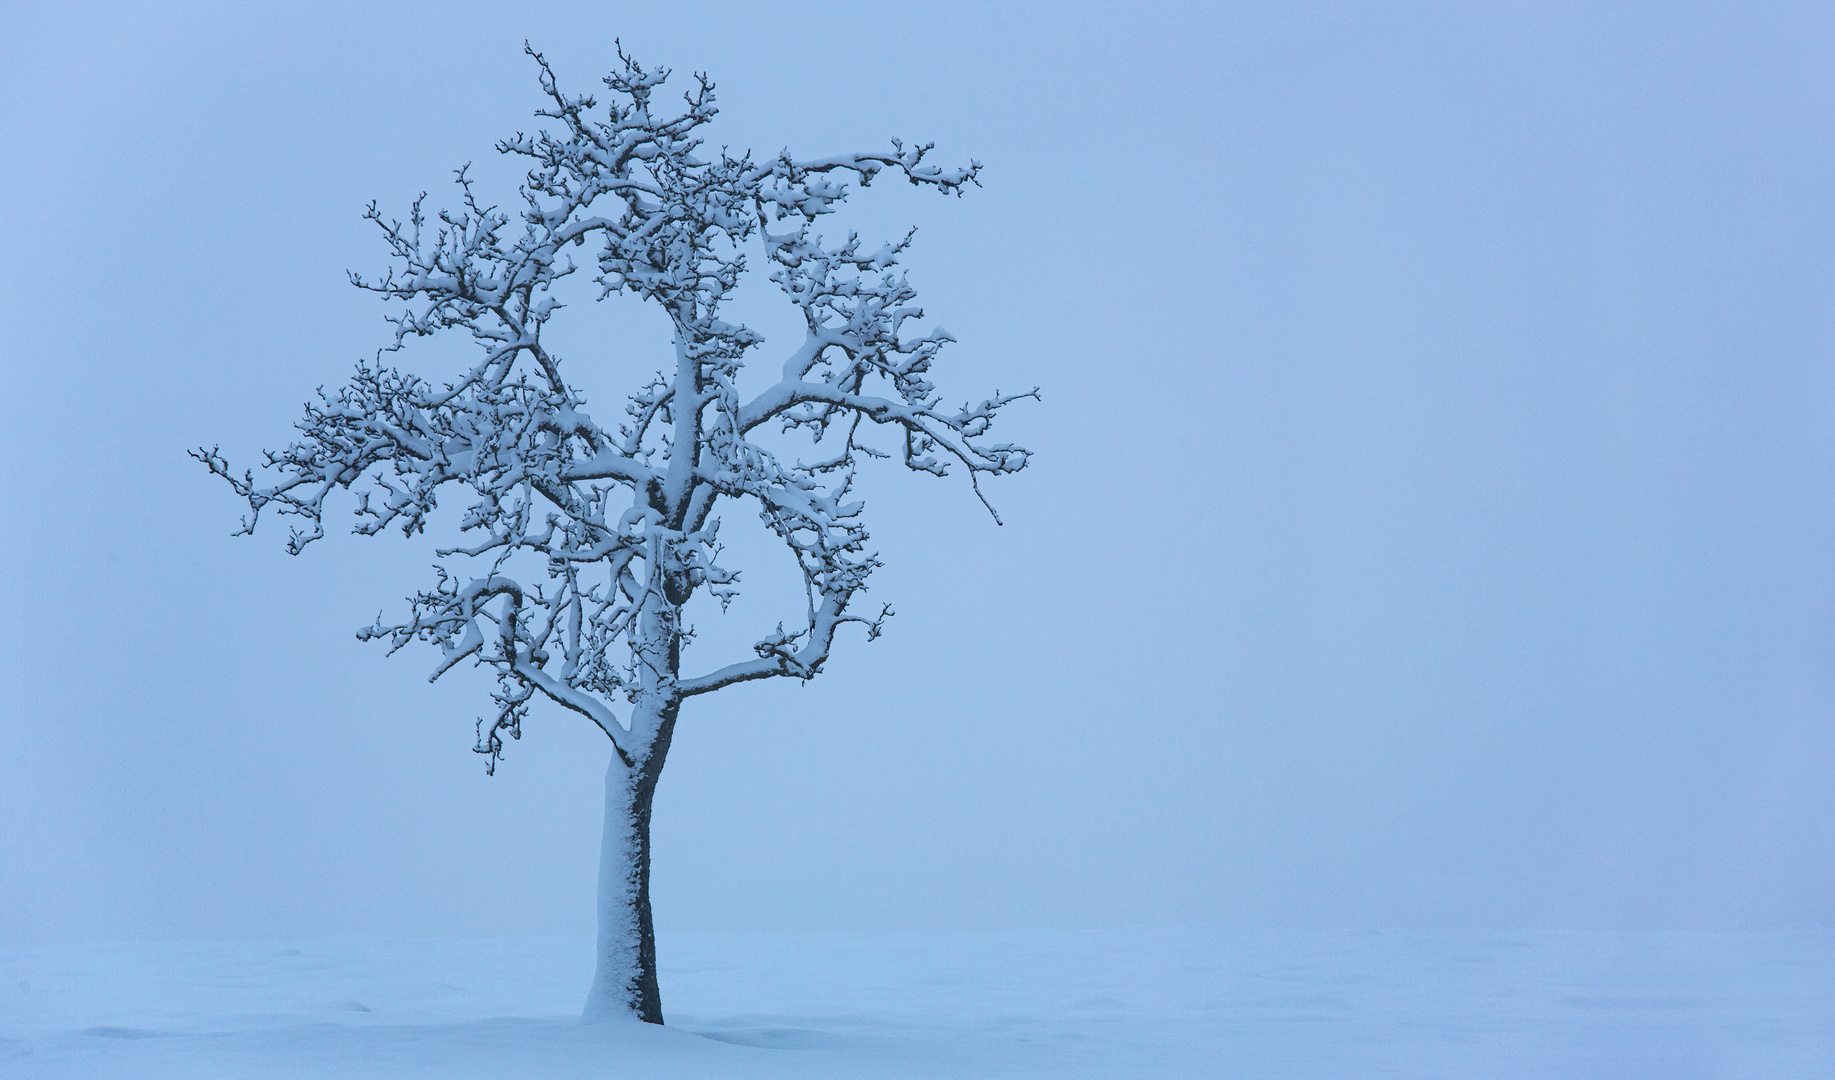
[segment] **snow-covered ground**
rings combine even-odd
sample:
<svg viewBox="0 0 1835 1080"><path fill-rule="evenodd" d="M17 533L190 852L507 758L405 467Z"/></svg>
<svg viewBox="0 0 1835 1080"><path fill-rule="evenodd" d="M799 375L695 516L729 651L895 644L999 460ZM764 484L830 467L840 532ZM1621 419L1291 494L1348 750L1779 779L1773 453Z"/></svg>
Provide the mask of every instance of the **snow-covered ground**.
<svg viewBox="0 0 1835 1080"><path fill-rule="evenodd" d="M253 943L152 943L26 948L0 952L0 1075L11 1077L1059 1077L1554 1078L1835 1077L1835 932L1634 935L1538 932L1243 932L1193 928L974 934L663 935L664 1030L633 1023L584 1027L573 1021L590 975L588 941L573 938L351 939Z"/></svg>

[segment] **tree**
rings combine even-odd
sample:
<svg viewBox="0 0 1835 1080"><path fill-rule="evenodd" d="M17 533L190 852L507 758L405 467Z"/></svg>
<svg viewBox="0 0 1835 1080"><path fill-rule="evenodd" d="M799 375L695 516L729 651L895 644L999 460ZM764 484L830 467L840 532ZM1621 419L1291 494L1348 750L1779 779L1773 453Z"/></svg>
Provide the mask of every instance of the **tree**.
<svg viewBox="0 0 1835 1080"><path fill-rule="evenodd" d="M685 701L745 681L818 675L842 626L858 623L874 639L891 610L862 615L854 606L877 565L853 490L863 460L897 458L908 469L941 477L959 465L981 496L980 477L1022 470L1029 452L985 438L1000 408L1037 390L948 409L929 374L948 333L918 328L923 314L898 263L912 236L868 250L855 235L831 245L813 227L846 200L849 180L864 188L886 172L949 195L977 182L978 162L960 170L928 165L929 143L813 160L703 154L701 128L715 116L713 84L698 74L677 115L654 112L668 70L643 68L620 49L605 103L562 93L545 58L524 46L538 66L549 129L498 142L497 151L528 160L515 216L481 201L465 168L456 174L463 207L428 220L418 198L405 224L368 207L394 258L380 280L351 275L354 284L396 303L393 338L342 387L306 405L297 440L239 476L215 447L192 452L250 504L240 534L252 533L264 510L300 517L287 546L294 555L322 536L327 497L337 488L355 492L355 533L425 533L441 496L465 499L454 546L438 549L432 586L411 596L405 618L358 631L396 651L417 640L439 648L433 680L465 661L495 669L494 712L479 721L477 749L493 770L534 700L547 699L592 721L611 742L598 899L597 965L584 1019L630 1015L661 1024L649 891L651 799ZM621 294L661 306L673 331L668 365L629 397L615 428L600 425L542 337L582 248L598 300ZM799 626L765 633L747 658L697 674L683 672L684 608L697 593L730 603L740 574L719 564L719 508L749 504L800 564L808 602ZM783 355L778 382L749 396L740 391L742 361L764 338L720 314L759 249L774 283L804 316L805 337ZM435 382L384 363L416 338L468 334L482 355L458 377ZM770 431L810 440L815 461L788 461L759 440Z"/></svg>

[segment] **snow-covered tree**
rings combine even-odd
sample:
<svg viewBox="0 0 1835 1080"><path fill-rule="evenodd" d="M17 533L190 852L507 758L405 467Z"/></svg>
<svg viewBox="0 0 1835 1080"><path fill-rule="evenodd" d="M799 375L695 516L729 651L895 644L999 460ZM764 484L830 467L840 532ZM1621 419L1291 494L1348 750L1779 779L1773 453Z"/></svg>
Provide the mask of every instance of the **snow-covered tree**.
<svg viewBox="0 0 1835 1080"><path fill-rule="evenodd" d="M440 651L433 679L466 661L495 669L494 710L479 722L477 747L492 768L534 701L544 698L589 720L611 741L598 901L597 966L584 1017L662 1020L648 890L652 797L684 702L742 681L818 675L844 625L877 637L888 610L864 613L856 606L876 565L853 484L864 459L892 459L935 477L959 468L980 495L980 478L1022 470L1028 451L987 437L999 409L1036 391L949 407L930 375L948 333L927 328L899 262L912 236L881 245L825 240L815 227L858 187L888 175L958 195L979 170L928 164L929 144L811 159L708 153L701 130L715 115L713 85L701 75L675 110L657 99L669 72L642 67L621 51L603 101L562 93L547 62L533 50L551 128L498 142L498 152L528 160L516 214L482 201L465 169L457 173L461 208L428 219L417 199L405 223L369 209L394 257L386 275L352 282L395 303L393 340L341 387L308 404L294 443L266 454L262 472L236 472L215 448L193 453L248 501L247 534L265 511L299 517L287 548L295 554L322 535L327 498L336 488L354 491L355 533L424 532L441 497L464 501L452 546L439 549L430 586L412 596L403 617L358 632L395 650L420 640ZM683 670L684 608L698 592L730 602L740 575L720 563L720 510L739 505L757 513L800 564L809 603L799 618L768 631L743 659L706 671ZM558 286L580 271L589 297L634 296L667 312L674 348L610 424L597 420L542 333L561 308ZM721 315L747 268L750 255L804 316L803 338L775 358L774 384L741 391L742 360L763 344L761 335ZM429 379L384 362L415 338L467 334L480 350L471 369ZM808 437L811 460L784 456L783 437ZM759 441L775 431L780 453Z"/></svg>

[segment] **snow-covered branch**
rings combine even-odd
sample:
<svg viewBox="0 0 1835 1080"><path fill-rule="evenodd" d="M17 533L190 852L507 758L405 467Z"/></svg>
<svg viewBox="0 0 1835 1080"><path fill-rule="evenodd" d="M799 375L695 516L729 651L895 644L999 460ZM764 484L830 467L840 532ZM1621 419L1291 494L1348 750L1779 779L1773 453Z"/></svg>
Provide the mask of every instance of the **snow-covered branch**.
<svg viewBox="0 0 1835 1080"><path fill-rule="evenodd" d="M496 144L526 166L516 202L505 208L482 197L468 169L457 170L457 208L430 212L423 194L400 220L368 209L392 260L381 275L351 279L391 303L392 338L345 383L308 404L293 441L239 474L214 447L193 453L248 503L247 533L266 511L299 519L288 545L295 554L323 535L329 496L352 491L356 533L455 531L437 554L434 586L409 598L407 615L364 628L360 637L438 648L434 679L464 662L490 667L497 677L493 714L479 721L479 748L494 763L533 701L543 697L594 721L628 764L642 763L679 701L743 680L817 675L843 626L859 624L876 637L890 609L868 618L852 612L877 563L853 488L863 463L896 456L908 469L943 476L959 465L979 495L981 478L1023 470L1028 451L988 436L1000 410L1037 390L949 407L930 374L950 335L924 321L900 262L913 235L869 245L853 233L831 243L816 230L851 194L888 175L949 195L978 183L979 164L947 169L930 161L932 146L892 141L888 150L806 159L710 151L702 130L716 115L713 84L699 75L673 108L661 92L669 75L621 54L600 98L564 93L546 60L534 50L548 127ZM719 564L720 507L745 502L797 558L809 600L795 628L764 635L750 657L697 678L681 677L685 607L696 594L731 601L739 575ZM622 415L602 425L543 335L573 278L591 300L623 295L662 307L674 337L659 373L624 400ZM753 259L803 315L804 335L772 372L776 383L742 392L745 361L764 339L721 315ZM449 334L470 340L477 351L470 367L436 379L410 373L388 362L419 338ZM785 450L785 437L809 439L810 461Z"/></svg>

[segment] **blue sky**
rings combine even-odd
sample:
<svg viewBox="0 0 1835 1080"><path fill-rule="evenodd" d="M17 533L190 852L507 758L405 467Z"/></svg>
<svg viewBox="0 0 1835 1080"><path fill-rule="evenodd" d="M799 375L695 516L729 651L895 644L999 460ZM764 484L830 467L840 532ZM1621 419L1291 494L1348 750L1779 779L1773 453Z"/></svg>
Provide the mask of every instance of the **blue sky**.
<svg viewBox="0 0 1835 1080"><path fill-rule="evenodd" d="M1037 466L991 491L1008 524L996 529L962 485L871 475L864 490L883 559L873 594L900 612L881 641L846 643L816 683L742 688L692 703L658 792L656 907L663 929L971 928L1205 921L1241 925L1781 926L1835 919L1835 677L1835 77L1835 18L1817 5L722 5L451 5L101 5L0 15L5 401L0 401L8 753L0 757L0 934L29 939L587 930L605 743L575 716L538 712L494 779L470 750L480 682L424 683L431 657L361 646L351 633L424 582L424 553L396 538L335 538L292 560L276 534L232 540L237 505L184 451L214 443L238 461L284 439L302 400L384 341L383 308L344 280L385 263L363 205L399 210L469 160L494 183L492 140L531 126L539 100L525 37L581 90L612 64L614 37L643 60L714 77L729 145L816 155L913 138L985 164L984 188L957 202L876 186L853 209L863 236L921 228L910 271L929 313L957 336L937 379L954 396L1041 384L1045 400L1009 414ZM668 344L642 315L581 300L569 360L604 403L652 370ZM770 336L788 326L764 289L745 316ZM705 631L708 653L758 636L739 619ZM770 552L757 548L755 616L771 611Z"/></svg>

